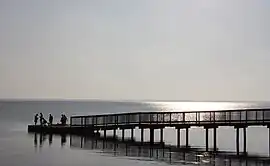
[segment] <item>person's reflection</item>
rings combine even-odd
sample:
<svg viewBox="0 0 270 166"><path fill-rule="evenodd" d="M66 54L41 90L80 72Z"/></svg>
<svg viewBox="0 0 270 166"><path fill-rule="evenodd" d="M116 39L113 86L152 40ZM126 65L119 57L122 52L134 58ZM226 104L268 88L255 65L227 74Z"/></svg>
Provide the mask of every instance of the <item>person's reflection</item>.
<svg viewBox="0 0 270 166"><path fill-rule="evenodd" d="M53 134L50 133L49 136L49 146L51 146L53 137Z"/></svg>
<svg viewBox="0 0 270 166"><path fill-rule="evenodd" d="M37 133L35 133L34 136L34 146L37 147Z"/></svg>
<svg viewBox="0 0 270 166"><path fill-rule="evenodd" d="M42 147L43 143L43 135L44 134L40 133L39 142L40 147Z"/></svg>
<svg viewBox="0 0 270 166"><path fill-rule="evenodd" d="M46 136L42 133L40 133L40 137L39 142L40 145L38 146L42 147L43 146L43 142L46 140Z"/></svg>
<svg viewBox="0 0 270 166"><path fill-rule="evenodd" d="M66 143L66 134L62 134L61 137L61 146L64 146Z"/></svg>

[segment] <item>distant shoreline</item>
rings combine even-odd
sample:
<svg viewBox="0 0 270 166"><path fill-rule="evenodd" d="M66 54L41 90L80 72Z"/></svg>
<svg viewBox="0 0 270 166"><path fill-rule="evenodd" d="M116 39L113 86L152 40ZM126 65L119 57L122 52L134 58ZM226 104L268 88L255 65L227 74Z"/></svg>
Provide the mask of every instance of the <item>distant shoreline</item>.
<svg viewBox="0 0 270 166"><path fill-rule="evenodd" d="M221 100L120 100L122 99L116 100L112 100L94 99L38 99L40 98L34 99L13 99L7 98L9 99L0 99L0 102L124 102L133 103L152 102L217 102L224 103L228 102L235 103L265 103L270 102L270 101L260 101L262 100L254 101L247 101L249 100L244 101L238 100L239 101Z"/></svg>

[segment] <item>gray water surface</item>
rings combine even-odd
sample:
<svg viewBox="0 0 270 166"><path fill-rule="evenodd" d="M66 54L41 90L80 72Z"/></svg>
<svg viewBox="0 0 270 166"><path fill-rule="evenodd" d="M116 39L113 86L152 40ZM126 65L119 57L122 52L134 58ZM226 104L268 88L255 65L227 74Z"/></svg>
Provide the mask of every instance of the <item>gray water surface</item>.
<svg viewBox="0 0 270 166"><path fill-rule="evenodd" d="M106 113L149 111L171 111L214 110L250 108L270 108L270 103L264 102L244 102L240 103L224 102L120 102L86 101L82 102L74 101L67 101L63 102L57 101L15 101L11 102L0 102L0 166L27 166L31 165L50 166L58 165L69 166L77 165L79 166L90 165L97 166L101 165L104 166L108 165L112 166L131 165L201 165L227 165L226 159L215 159L214 162L208 159L197 162L180 160L174 157L174 161L169 162L167 157L160 159L146 155L139 156L129 155L121 155L121 149L114 153L105 153L103 149L95 149L83 148L70 145L70 137L66 136L64 143L62 136L54 135L50 140L48 135L41 139L39 134L35 140L35 135L27 133L27 125L32 124L34 114L42 111L46 118L50 112L55 116L55 122L59 120L61 112L67 114L67 116L76 115L88 115ZM265 156L268 156L268 129L265 127L249 127L247 130L247 149L249 154ZM231 127L220 127L217 132L218 140L218 149L224 151L235 151L235 130ZM204 132L203 128L191 128L190 133L190 145L193 147L204 147ZM171 145L176 145L176 131L172 128L166 128L164 132L164 139L166 144ZM140 134L137 128L135 134L136 140L140 140ZM146 129L145 140L149 140L149 131ZM156 141L160 140L158 130L155 134ZM184 144L185 132L181 133L182 143ZM210 136L209 146L213 144ZM129 136L129 130L124 135ZM234 162L230 165L240 165ZM242 133L240 133L240 140L242 140ZM117 134L121 135L120 130ZM244 148L240 145L240 149ZM211 136L211 132L208 134Z"/></svg>

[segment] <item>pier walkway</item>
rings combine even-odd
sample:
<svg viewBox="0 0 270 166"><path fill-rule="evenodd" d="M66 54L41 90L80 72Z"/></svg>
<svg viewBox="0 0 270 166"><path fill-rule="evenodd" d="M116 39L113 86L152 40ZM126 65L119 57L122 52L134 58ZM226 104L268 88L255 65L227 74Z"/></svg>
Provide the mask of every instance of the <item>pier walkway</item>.
<svg viewBox="0 0 270 166"><path fill-rule="evenodd" d="M134 138L134 130L137 126L141 131L141 142L144 143L144 129L150 129L150 143L154 145L154 130L160 130L160 142L163 142L163 129L166 127L172 127L176 129L177 142L177 146L180 147L180 130L183 129L186 131L186 137L185 141L187 149L189 146L189 127L204 127L205 131L205 141L206 152L209 148L209 129L213 129L213 148L215 152L217 149L217 136L216 131L219 126L233 126L236 131L236 150L238 155L240 153L239 144L240 135L238 130L243 129L243 153L247 152L246 144L247 140L246 132L246 128L250 126L263 126L270 127L270 109L243 109L241 110L232 110L210 111L175 112L137 112L131 113L109 114L85 116L72 116L70 119L70 127L73 128L83 129L85 133L94 133L102 130L104 133L104 137L106 137L106 130L113 130L113 137L116 137L116 130L118 129L122 130L122 140L126 139L124 135L127 129L131 130L131 138ZM270 128L269 132L270 135ZM270 143L269 148L270 150Z"/></svg>

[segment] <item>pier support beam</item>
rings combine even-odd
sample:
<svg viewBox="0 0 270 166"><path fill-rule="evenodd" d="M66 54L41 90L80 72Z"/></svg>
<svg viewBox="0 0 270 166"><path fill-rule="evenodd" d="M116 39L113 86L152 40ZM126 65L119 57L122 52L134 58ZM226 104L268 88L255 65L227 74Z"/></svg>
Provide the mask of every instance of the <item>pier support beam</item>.
<svg viewBox="0 0 270 166"><path fill-rule="evenodd" d="M209 145L208 146L209 139L208 138L209 134L208 133L209 129L207 128L205 128L206 132L206 139L205 137L206 145L206 151L208 151L208 147Z"/></svg>
<svg viewBox="0 0 270 166"><path fill-rule="evenodd" d="M106 139L107 134L106 133L106 128L104 131L104 138Z"/></svg>
<svg viewBox="0 0 270 166"><path fill-rule="evenodd" d="M113 129L113 138L116 139L116 129Z"/></svg>
<svg viewBox="0 0 270 166"><path fill-rule="evenodd" d="M163 143L163 133L164 131L162 127L160 130L160 143Z"/></svg>
<svg viewBox="0 0 270 166"><path fill-rule="evenodd" d="M154 143L154 129L150 129L150 144L153 145Z"/></svg>
<svg viewBox="0 0 270 166"><path fill-rule="evenodd" d="M189 128L186 128L186 148L188 148L189 144Z"/></svg>
<svg viewBox="0 0 270 166"><path fill-rule="evenodd" d="M141 142L143 145L144 139L144 128L141 128Z"/></svg>
<svg viewBox="0 0 270 166"><path fill-rule="evenodd" d="M245 154L247 153L246 140L246 127L244 127L243 130L243 136L244 142L243 140L244 145L243 149L244 148L243 150Z"/></svg>
<svg viewBox="0 0 270 166"><path fill-rule="evenodd" d="M125 133L125 129L122 129L122 141L124 141Z"/></svg>
<svg viewBox="0 0 270 166"><path fill-rule="evenodd" d="M181 132L180 128L177 128L177 147L180 148L180 138L181 140L180 135L180 130Z"/></svg>
<svg viewBox="0 0 270 166"><path fill-rule="evenodd" d="M270 126L267 126L269 131L268 130L269 134L269 144L268 142L269 146L269 157L270 155Z"/></svg>
<svg viewBox="0 0 270 166"><path fill-rule="evenodd" d="M131 132L131 140L134 140L134 129L132 127Z"/></svg>
<svg viewBox="0 0 270 166"><path fill-rule="evenodd" d="M214 136L213 140L214 146L214 151L218 150L217 149L217 140L216 129L214 126L213 131L213 138Z"/></svg>
<svg viewBox="0 0 270 166"><path fill-rule="evenodd" d="M236 128L236 147L237 155L239 155L239 128Z"/></svg>

